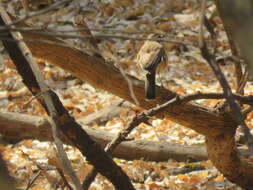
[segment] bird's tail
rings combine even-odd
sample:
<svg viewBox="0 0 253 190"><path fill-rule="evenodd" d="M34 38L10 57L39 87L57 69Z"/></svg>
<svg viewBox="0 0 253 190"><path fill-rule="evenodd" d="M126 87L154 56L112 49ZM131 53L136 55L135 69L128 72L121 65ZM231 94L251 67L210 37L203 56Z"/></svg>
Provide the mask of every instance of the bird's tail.
<svg viewBox="0 0 253 190"><path fill-rule="evenodd" d="M155 74L156 76L156 72L155 70L146 74L145 89L145 99L151 101L149 100L154 100L156 97L156 78Z"/></svg>

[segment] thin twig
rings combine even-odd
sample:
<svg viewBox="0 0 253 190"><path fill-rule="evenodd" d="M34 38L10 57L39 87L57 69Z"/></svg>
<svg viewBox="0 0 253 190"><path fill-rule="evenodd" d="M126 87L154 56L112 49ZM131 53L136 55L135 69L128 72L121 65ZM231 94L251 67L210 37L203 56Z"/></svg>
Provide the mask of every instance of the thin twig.
<svg viewBox="0 0 253 190"><path fill-rule="evenodd" d="M105 149L106 152L111 153L112 153L119 144L127 139L128 134L136 127L141 123L147 123L150 118L151 117L161 112L165 109L166 109L170 106L177 104L181 104L196 100L203 99L223 99L227 97L223 94L219 93L197 93L189 95L188 95L180 97L181 96L177 96L169 101L161 105L159 105L153 108L139 114L135 116L123 130L119 132L117 136L109 143L107 145ZM86 177L84 181L83 182L83 189L86 190L88 189L90 185L94 180L97 174L97 171L93 168ZM246 97L239 95L234 95L234 97L240 101L247 102L252 102L253 98L253 97Z"/></svg>
<svg viewBox="0 0 253 190"><path fill-rule="evenodd" d="M39 70L39 68L34 59L30 51L24 42L19 39L22 39L22 35L18 32L12 32L11 34L14 39L20 42L17 43L17 44L27 63L31 68L37 82L42 93L42 97L48 110L50 116L49 121L52 127L52 135L58 152L57 152L63 168L69 176L71 179L77 190L81 190L82 188L80 182L71 166L70 162L65 151L64 152L63 144L60 138L59 137L59 132L58 128L60 127L60 119L57 110L54 105L52 95L51 95L48 87L44 82L43 76L42 75ZM2 6L0 6L1 10L1 15L7 25L12 23L10 18L6 12L4 10Z"/></svg>
<svg viewBox="0 0 253 190"><path fill-rule="evenodd" d="M214 57L209 52L205 43L203 33L203 16L205 13L205 0L203 0L202 6L200 26L199 37L199 45L202 57L207 61L209 65L212 69L222 88L227 101L230 106L231 109L236 118L237 124L241 126L243 130L250 152L253 152L253 138L251 134L250 133L249 129L245 123L239 107L237 103L236 103L230 87L224 75Z"/></svg>
<svg viewBox="0 0 253 190"><path fill-rule="evenodd" d="M30 43L38 42L48 44L61 46L65 47L69 47L72 45L62 42L62 43L59 41L60 42L48 40L43 40L35 39L31 40L23 38L24 39L17 40L6 37L0 37L0 40L8 41L17 42L21 41L26 42L32 42Z"/></svg>
<svg viewBox="0 0 253 190"><path fill-rule="evenodd" d="M208 32L210 33L212 41L211 39L211 43L213 47L213 54L214 56L217 52L217 42L216 44L217 39L217 35L214 28L213 23L211 23L207 17L205 16L207 15L202 15L204 16L203 21L203 23Z"/></svg>
<svg viewBox="0 0 253 190"><path fill-rule="evenodd" d="M246 82L244 83L242 83L244 77L247 72L244 68L244 73L243 70L244 65L239 61L235 61L234 67L235 69L236 82L237 86L236 89L236 93L242 94L243 96L244 92L244 89ZM224 28L227 36L228 42L229 43L232 54L235 57L239 57L239 54L238 49L235 42L233 38L232 32L230 28L226 22L223 22ZM223 14L220 14L221 20L224 21L225 19ZM219 11L219 6L216 2L216 6Z"/></svg>
<svg viewBox="0 0 253 190"><path fill-rule="evenodd" d="M115 148L122 142L126 140L128 134L137 126L141 123L143 122L147 122L150 117L158 113L168 106L174 103L179 100L177 96L176 97L162 105L141 113L136 115L123 130L119 132L117 136L109 143L107 145L105 149L106 152L111 153L112 153ZM97 174L97 172L94 167L86 177L82 184L83 188L83 190L88 190L88 189L90 185L94 180Z"/></svg>
<svg viewBox="0 0 253 190"><path fill-rule="evenodd" d="M35 30L31 31L27 30L23 30L22 32L44 36L48 36L65 38L76 39L87 39L94 38L109 39L107 38L114 39L130 40L141 41L147 41L145 40L161 42L167 42L182 45L194 45L187 42L182 42L175 40L170 40L162 38L152 38L138 37L134 37L122 35L103 34L95 34L91 36L92 35L85 35L67 34L62 34L53 32L43 31L39 31Z"/></svg>
<svg viewBox="0 0 253 190"><path fill-rule="evenodd" d="M69 190L74 190L67 180L64 174L64 173L61 168L56 167L56 169L61 177L64 183L64 186L67 186Z"/></svg>
<svg viewBox="0 0 253 190"><path fill-rule="evenodd" d="M51 98L45 95L51 96L54 101L49 101L49 103L54 103L53 108L56 107L58 112L54 112L54 109L49 111L48 106L45 105L45 101L41 97L39 100L42 105L46 110L48 114L53 116L53 121L60 122L60 131L74 144L79 148L83 155L85 155L88 161L95 166L100 173L108 178L112 182L116 189L120 189L135 190L128 176L123 171L89 136L74 119L68 112L64 107L60 101L58 96L54 92L50 90L50 94L45 93L44 98ZM33 94L37 94L41 91L36 78L31 67L27 62L28 57L32 59L29 51L22 52L19 47L24 44L23 42L11 43L7 41L3 41L4 46L10 55L17 67L18 72L19 72L28 88ZM4 19L8 18L7 20L9 21L10 19L6 13L2 10L0 20L1 25L5 25ZM12 39L11 33L7 36ZM8 24L11 22L6 22ZM61 118L58 117L61 116Z"/></svg>
<svg viewBox="0 0 253 190"><path fill-rule="evenodd" d="M73 29L61 29L45 26L32 26L30 27L10 27L12 28L6 27L0 27L0 32L3 32L7 30L24 32L25 31L37 31L46 30L50 32L59 33L59 32L64 33L74 33L82 31L92 31L99 32L116 33L120 33L130 35L128 34L135 35L144 35L149 36L150 34L154 34L154 36L156 36L160 34L155 32L138 31L132 32L127 31L126 32L127 28L123 29L117 29L99 28L94 28L80 27ZM171 34L165 34L164 36L172 38L176 37L175 36Z"/></svg>
<svg viewBox="0 0 253 190"><path fill-rule="evenodd" d="M26 153L24 151L20 150L23 155L30 161L35 165L36 165L39 170L39 174L44 175L47 179L47 175L46 175L43 173L49 170L55 170L56 168L51 166L47 166L46 168L43 167L39 164L32 158ZM26 189L28 190L32 185L35 181L39 175L36 174L35 177L33 174L33 177L29 179L29 181ZM48 180L49 182L51 181L49 180Z"/></svg>
<svg viewBox="0 0 253 190"><path fill-rule="evenodd" d="M41 174L41 170L39 170L29 178L28 183L25 190L27 190L32 187L32 186L35 182L36 180L40 175Z"/></svg>
<svg viewBox="0 0 253 190"><path fill-rule="evenodd" d="M202 99L226 99L226 95L223 93L203 93L199 92L197 93L188 95L184 97L184 101L188 102L190 101ZM239 94L232 94L233 98L240 102L241 104L245 104L252 105L253 107L253 96L243 96Z"/></svg>
<svg viewBox="0 0 253 190"><path fill-rule="evenodd" d="M32 101L36 99L40 96L43 95L41 94L45 92L41 92L37 94L36 95L31 97L28 101L24 103L23 108L23 109L27 107Z"/></svg>
<svg viewBox="0 0 253 190"><path fill-rule="evenodd" d="M138 99L137 99L135 94L134 91L133 86L131 81L128 77L123 69L120 64L115 64L116 66L119 70L121 74L124 78L126 81L127 82L130 94L130 95L134 102L137 106L140 105Z"/></svg>
<svg viewBox="0 0 253 190"><path fill-rule="evenodd" d="M52 11L56 9L60 6L68 3L73 2L73 0L62 0L64 1L60 1L55 3L48 7L36 12L32 14L29 14L22 18L16 20L9 24L5 26L5 28L8 27L15 25L16 25L25 21L29 19L34 18L38 16L40 16L48 12ZM0 28L4 28L2 27L0 27Z"/></svg>

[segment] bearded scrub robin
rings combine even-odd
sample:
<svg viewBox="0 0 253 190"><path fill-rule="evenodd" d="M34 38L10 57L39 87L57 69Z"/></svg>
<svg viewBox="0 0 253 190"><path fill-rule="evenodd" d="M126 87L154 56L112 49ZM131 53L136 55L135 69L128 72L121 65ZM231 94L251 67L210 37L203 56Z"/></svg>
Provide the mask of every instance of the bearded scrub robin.
<svg viewBox="0 0 253 190"><path fill-rule="evenodd" d="M145 99L148 100L154 100L156 97L156 73L160 73L166 71L168 60L167 55L163 46L163 45L155 41L153 41L147 40L142 46L137 55L136 60L138 66L145 74Z"/></svg>

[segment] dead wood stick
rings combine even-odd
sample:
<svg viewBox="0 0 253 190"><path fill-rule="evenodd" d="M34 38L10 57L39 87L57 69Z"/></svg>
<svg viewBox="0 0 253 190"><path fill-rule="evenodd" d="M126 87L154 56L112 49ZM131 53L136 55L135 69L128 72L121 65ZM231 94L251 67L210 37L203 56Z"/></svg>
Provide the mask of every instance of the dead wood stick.
<svg viewBox="0 0 253 190"><path fill-rule="evenodd" d="M113 156L129 160L141 159L153 161L166 161L169 159L173 159L179 161L195 160L196 161L202 160L206 160L207 156L205 146L194 146L180 145L172 143L166 142L156 142L145 140L134 140L132 141L127 141L123 142L116 148L112 154ZM0 114L0 126L1 124L0 132L4 138L11 141L15 141L23 139L35 139L43 141L52 141L52 137L50 131L50 124L48 121L47 117L32 116L24 114L5 112ZM101 129L93 129L89 127L81 126L89 135L93 139L103 148L116 136L109 132ZM60 137L65 144L72 144L66 137L61 134Z"/></svg>
<svg viewBox="0 0 253 190"><path fill-rule="evenodd" d="M50 94L54 99L53 103L57 110L57 114L61 120L61 132L66 135L71 142L75 145L90 162L90 163L94 165L99 172L110 180L114 185L116 189L135 189L131 183L129 178L123 171L120 167L116 165L110 157L89 137L85 131L81 129L80 125L75 122L74 118L71 117L60 101L57 95L51 91ZM26 61L21 53L18 48L16 42L3 41L3 43L10 56L13 60L17 67L18 72L20 73L23 78L24 83L28 86L32 93L35 95L40 92L39 87L31 68L26 65ZM39 99L43 106L46 108L44 100ZM7 37L11 38L12 36L8 33ZM3 20L1 20L1 24L4 26Z"/></svg>
<svg viewBox="0 0 253 190"><path fill-rule="evenodd" d="M60 125L61 125L59 112L56 108L54 101L54 97L50 91L47 85L45 84L43 76L40 72L39 68L36 62L27 46L22 40L22 35L18 32L11 32L9 36L18 41L20 41L15 44L17 47L16 51L23 57L23 64L27 65L23 67L29 67L31 70L31 76L34 76L30 79L34 78L38 86L38 91L42 92L41 96L42 96L45 107L49 115L49 120L51 124L51 130L54 141L59 159L61 163L61 166L66 173L70 178L75 187L76 190L82 190L81 184L74 171L71 165L63 146L63 144L59 136ZM0 4L1 20L1 25L11 25L12 21L6 12L4 11L2 6ZM22 78L25 78L24 73L20 72ZM15 65L19 65L14 60L13 59ZM7 48L6 51L12 51ZM3 44L6 45L6 43Z"/></svg>

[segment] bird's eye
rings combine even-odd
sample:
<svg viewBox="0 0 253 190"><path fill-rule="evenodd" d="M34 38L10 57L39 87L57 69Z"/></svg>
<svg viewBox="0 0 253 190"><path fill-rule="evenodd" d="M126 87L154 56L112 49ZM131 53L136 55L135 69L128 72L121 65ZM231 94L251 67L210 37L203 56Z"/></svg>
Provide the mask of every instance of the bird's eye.
<svg viewBox="0 0 253 190"><path fill-rule="evenodd" d="M160 34L157 36L160 40L161 39L165 38L165 35L164 34Z"/></svg>

